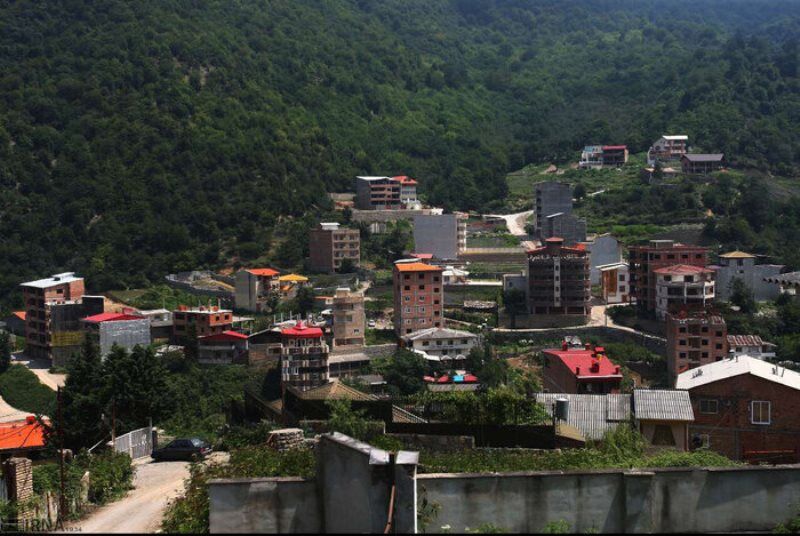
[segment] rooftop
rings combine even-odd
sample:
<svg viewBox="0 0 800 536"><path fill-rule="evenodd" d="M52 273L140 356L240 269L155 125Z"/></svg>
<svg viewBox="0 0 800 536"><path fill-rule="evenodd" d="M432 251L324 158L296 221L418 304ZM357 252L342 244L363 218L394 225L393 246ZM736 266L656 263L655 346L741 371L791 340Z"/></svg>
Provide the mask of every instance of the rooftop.
<svg viewBox="0 0 800 536"><path fill-rule="evenodd" d="M705 267L681 264L670 266L657 269L652 272L657 274L668 275L687 275L694 274L713 273L713 271Z"/></svg>
<svg viewBox="0 0 800 536"><path fill-rule="evenodd" d="M83 280L81 277L76 277L74 272L64 272L66 273L55 274L51 277L29 282L23 283L19 286L45 289L55 286Z"/></svg>
<svg viewBox="0 0 800 536"><path fill-rule="evenodd" d="M746 374L752 375L800 391L800 373L770 363L750 356L743 355L736 357L731 357L693 369L689 370L678 375L675 388L689 390L704 385Z"/></svg>
<svg viewBox="0 0 800 536"><path fill-rule="evenodd" d="M279 275L279 271L269 268L255 268L253 269L247 269L246 271L252 274L257 276L272 277Z"/></svg>
<svg viewBox="0 0 800 536"><path fill-rule="evenodd" d="M102 313L83 318L83 321L91 323L98 323L122 321L141 320L145 319L143 316L130 314L107 312Z"/></svg>
<svg viewBox="0 0 800 536"><path fill-rule="evenodd" d="M720 153L715 154L687 154L683 155L683 158L688 160L691 162L721 162L724 158L724 154Z"/></svg>
<svg viewBox="0 0 800 536"><path fill-rule="evenodd" d="M410 341L436 339L465 338L473 339L479 337L474 333L465 331L439 327L434 327L413 332L402 337L405 341Z"/></svg>
<svg viewBox="0 0 800 536"><path fill-rule="evenodd" d="M777 346L772 343L767 342L757 335L727 335L727 341L730 346Z"/></svg>
<svg viewBox="0 0 800 536"><path fill-rule="evenodd" d="M720 258L735 259L755 258L755 255L741 251L737 250L719 255Z"/></svg>
<svg viewBox="0 0 800 536"><path fill-rule="evenodd" d="M416 185L417 181L414 179L410 177L406 176L396 176L392 178L404 185Z"/></svg>
<svg viewBox="0 0 800 536"><path fill-rule="evenodd" d="M309 327L302 321L298 321L293 327L281 329L281 334L285 336L311 338L321 338L323 335L322 329L315 327Z"/></svg>
<svg viewBox="0 0 800 536"><path fill-rule="evenodd" d="M602 150L604 151L625 150L627 149L627 145L604 145L606 146L602 146Z"/></svg>
<svg viewBox="0 0 800 536"><path fill-rule="evenodd" d="M279 282L307 282L310 280L306 277L298 274L288 274L283 276L279 277Z"/></svg>
<svg viewBox="0 0 800 536"><path fill-rule="evenodd" d="M662 138L666 140L679 141L688 141L688 136L686 135L663 135Z"/></svg>
<svg viewBox="0 0 800 536"><path fill-rule="evenodd" d="M622 378L620 367L616 365L605 355L603 347L597 347L593 349L546 349L544 352L561 360L570 370L576 377L589 379L592 378Z"/></svg>
<svg viewBox="0 0 800 536"><path fill-rule="evenodd" d="M210 342L221 341L234 341L247 340L248 336L244 334L230 330L226 330L221 333L200 337L199 340Z"/></svg>
<svg viewBox="0 0 800 536"><path fill-rule="evenodd" d="M408 263L395 263L395 269L400 272L440 272L444 270L441 267L435 266L420 262L410 262Z"/></svg>
<svg viewBox="0 0 800 536"><path fill-rule="evenodd" d="M0 451L7 451L36 448L40 448L44 447L44 428L40 422L38 422L34 416L28 416L25 420L10 422L0 423Z"/></svg>
<svg viewBox="0 0 800 536"><path fill-rule="evenodd" d="M635 389L633 395L633 412L637 420L655 420L686 421L691 422L695 420L688 391L653 389Z"/></svg>
<svg viewBox="0 0 800 536"><path fill-rule="evenodd" d="M568 399L568 413L567 424L577 428L587 440L600 440L606 432L630 420L631 414L630 394L612 394L608 395L588 394L535 393L535 398L538 403L542 404L545 410L552 415L553 405L556 399L563 398Z"/></svg>

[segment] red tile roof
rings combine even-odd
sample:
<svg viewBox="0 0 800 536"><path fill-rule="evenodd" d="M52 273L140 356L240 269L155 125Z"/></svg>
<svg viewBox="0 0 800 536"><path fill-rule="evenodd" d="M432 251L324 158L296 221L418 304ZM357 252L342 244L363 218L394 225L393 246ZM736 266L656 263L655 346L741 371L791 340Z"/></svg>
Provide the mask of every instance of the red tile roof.
<svg viewBox="0 0 800 536"><path fill-rule="evenodd" d="M269 268L255 268L253 269L247 269L246 271L254 275L258 276L273 277L279 275L279 271Z"/></svg>
<svg viewBox="0 0 800 536"><path fill-rule="evenodd" d="M24 420L4 423L0 423L0 451L9 451L44 447L44 426L36 420L35 416L29 416Z"/></svg>
<svg viewBox="0 0 800 536"><path fill-rule="evenodd" d="M605 145L607 146L602 146L602 150L604 151L609 150L625 150L627 149L627 145Z"/></svg>
<svg viewBox="0 0 800 536"><path fill-rule="evenodd" d="M714 272L706 267L682 264L678 264L657 269L652 271L657 274L678 275L691 274L710 273Z"/></svg>
<svg viewBox="0 0 800 536"><path fill-rule="evenodd" d="M16 312L12 312L12 315L18 318L23 321L26 320L26 312L24 311L14 311Z"/></svg>
<svg viewBox="0 0 800 536"><path fill-rule="evenodd" d="M418 184L416 180L410 177L406 176L396 176L392 178L404 185L414 185Z"/></svg>
<svg viewBox="0 0 800 536"><path fill-rule="evenodd" d="M772 343L767 342L757 335L727 335L727 341L730 346L761 346L765 345L770 346L776 346Z"/></svg>
<svg viewBox="0 0 800 536"><path fill-rule="evenodd" d="M144 318L143 316L120 313L105 312L84 318L83 321L91 323L99 323L117 321L140 320Z"/></svg>
<svg viewBox="0 0 800 536"><path fill-rule="evenodd" d="M424 260L429 260L433 258L433 254L429 253L413 253L409 256L419 259Z"/></svg>
<svg viewBox="0 0 800 536"><path fill-rule="evenodd" d="M323 335L322 329L315 327L308 327L300 320L293 328L286 328L281 331L282 335L291 337L314 338L321 338Z"/></svg>
<svg viewBox="0 0 800 536"><path fill-rule="evenodd" d="M205 341L226 341L247 340L248 336L241 333L230 330L226 330L221 333L201 337L198 339Z"/></svg>
<svg viewBox="0 0 800 536"><path fill-rule="evenodd" d="M619 366L613 363L608 357L604 356L598 358L594 357L596 351L588 350L574 350L546 349L544 352L561 360L574 375L579 378L622 378ZM596 364L597 366L596 371L591 368Z"/></svg>

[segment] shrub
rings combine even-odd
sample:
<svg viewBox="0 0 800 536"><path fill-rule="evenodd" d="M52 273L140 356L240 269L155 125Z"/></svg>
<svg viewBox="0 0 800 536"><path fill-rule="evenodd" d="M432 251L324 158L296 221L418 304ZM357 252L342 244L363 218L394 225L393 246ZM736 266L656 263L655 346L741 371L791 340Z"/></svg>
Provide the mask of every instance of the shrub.
<svg viewBox="0 0 800 536"><path fill-rule="evenodd" d="M46 415L52 415L55 407L56 395L54 391L41 383L35 374L22 365L11 365L6 371L0 374L0 396L13 407L33 414Z"/></svg>

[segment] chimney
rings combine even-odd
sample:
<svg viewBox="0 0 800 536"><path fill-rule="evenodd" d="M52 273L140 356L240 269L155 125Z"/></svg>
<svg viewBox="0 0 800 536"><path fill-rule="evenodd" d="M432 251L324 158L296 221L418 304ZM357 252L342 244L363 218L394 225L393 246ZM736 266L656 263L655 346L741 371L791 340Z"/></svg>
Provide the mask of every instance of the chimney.
<svg viewBox="0 0 800 536"><path fill-rule="evenodd" d="M566 340L563 340L562 343L562 351L567 351L568 349L568 344Z"/></svg>
<svg viewBox="0 0 800 536"><path fill-rule="evenodd" d="M579 366L575 368L576 372L576 375L580 376L580 368Z"/></svg>
<svg viewBox="0 0 800 536"><path fill-rule="evenodd" d="M585 342L585 350L590 351L592 351L592 344L587 342L586 344Z"/></svg>
<svg viewBox="0 0 800 536"><path fill-rule="evenodd" d="M620 374L620 370L621 370L619 366L618 366L616 367L615 368L615 374Z"/></svg>

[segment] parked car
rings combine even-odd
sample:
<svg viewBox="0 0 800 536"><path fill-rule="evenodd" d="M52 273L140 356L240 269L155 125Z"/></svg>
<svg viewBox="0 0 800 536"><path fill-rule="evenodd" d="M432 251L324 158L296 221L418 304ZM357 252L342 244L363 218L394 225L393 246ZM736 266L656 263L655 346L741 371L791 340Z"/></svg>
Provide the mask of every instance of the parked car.
<svg viewBox="0 0 800 536"><path fill-rule="evenodd" d="M368 325L368 327L373 328L377 327L376 326L376 321L374 320L369 320Z"/></svg>
<svg viewBox="0 0 800 536"><path fill-rule="evenodd" d="M201 460L212 452L212 448L205 442L198 438L183 438L173 440L165 446L153 451L151 455L154 461L192 461Z"/></svg>

